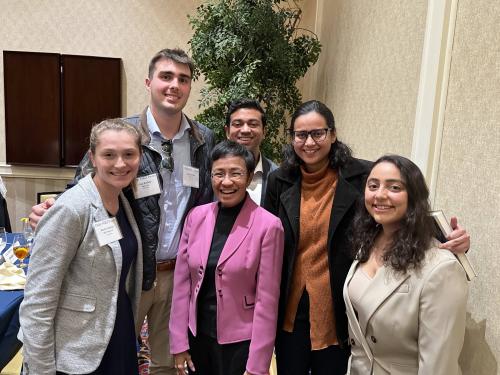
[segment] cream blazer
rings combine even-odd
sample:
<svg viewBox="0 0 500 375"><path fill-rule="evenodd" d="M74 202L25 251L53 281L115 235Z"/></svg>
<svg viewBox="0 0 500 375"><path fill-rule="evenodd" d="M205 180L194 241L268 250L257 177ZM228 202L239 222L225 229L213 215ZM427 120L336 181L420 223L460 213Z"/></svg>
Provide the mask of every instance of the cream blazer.
<svg viewBox="0 0 500 375"><path fill-rule="evenodd" d="M353 375L381 374L406 375L451 375L462 374L457 361L462 348L465 331L466 305L468 290L465 272L452 253L433 247L427 251L422 266L418 271L410 270L404 275L397 274L387 267L381 267L360 300L361 306L356 314L348 294L348 286L360 262L354 260L346 279L343 292L349 323L349 333L351 348L351 355L348 374Z"/></svg>

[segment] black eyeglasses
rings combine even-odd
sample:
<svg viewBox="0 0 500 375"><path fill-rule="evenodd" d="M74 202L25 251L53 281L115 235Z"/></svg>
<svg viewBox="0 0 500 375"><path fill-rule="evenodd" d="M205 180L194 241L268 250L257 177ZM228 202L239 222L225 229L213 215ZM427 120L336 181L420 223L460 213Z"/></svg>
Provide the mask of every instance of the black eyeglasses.
<svg viewBox="0 0 500 375"><path fill-rule="evenodd" d="M222 171L215 171L217 172L212 172L211 175L212 179L217 182L221 182L222 181L227 177L232 181L238 181L242 179L246 174L244 171L233 171L226 173Z"/></svg>
<svg viewBox="0 0 500 375"><path fill-rule="evenodd" d="M326 128L322 129L316 129L309 131L296 131L290 130L290 134L292 138L292 142L295 144L301 144L306 142L308 137L311 136L312 139L316 142L323 142L326 138L326 136L331 129L329 128Z"/></svg>
<svg viewBox="0 0 500 375"><path fill-rule="evenodd" d="M173 172L174 168L174 160L172 154L173 148L173 144L172 140L168 140L161 143L161 147L164 153L165 153L165 157L161 159L160 167L165 169L171 172Z"/></svg>

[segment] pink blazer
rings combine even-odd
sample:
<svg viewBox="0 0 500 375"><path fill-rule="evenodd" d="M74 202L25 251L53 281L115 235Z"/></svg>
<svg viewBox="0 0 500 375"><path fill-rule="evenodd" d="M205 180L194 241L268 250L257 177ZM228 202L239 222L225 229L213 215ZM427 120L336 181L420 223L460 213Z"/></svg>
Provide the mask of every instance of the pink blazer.
<svg viewBox="0 0 500 375"><path fill-rule="evenodd" d="M246 370L253 374L268 374L275 338L284 241L283 228L279 219L257 205L248 196L238 216L222 251L218 264L215 280L217 295L217 342L223 344L251 340ZM217 202L193 208L186 219L179 247L174 277L174 286L170 322L169 322L171 353L176 354L189 350L188 335L188 328L195 337L197 333L196 317L197 299L204 276L218 210Z"/></svg>

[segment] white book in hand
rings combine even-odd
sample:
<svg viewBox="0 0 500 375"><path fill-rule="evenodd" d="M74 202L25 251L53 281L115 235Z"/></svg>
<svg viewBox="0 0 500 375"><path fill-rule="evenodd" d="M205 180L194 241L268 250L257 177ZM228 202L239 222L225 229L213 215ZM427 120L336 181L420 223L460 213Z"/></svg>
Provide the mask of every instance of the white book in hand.
<svg viewBox="0 0 500 375"><path fill-rule="evenodd" d="M442 238L438 238L441 242L445 242L448 235L453 231L442 210L431 211L430 215L434 220L436 225L439 229L442 235ZM467 277L469 281L478 276L465 253L461 253L459 254L454 254L464 269L466 273Z"/></svg>

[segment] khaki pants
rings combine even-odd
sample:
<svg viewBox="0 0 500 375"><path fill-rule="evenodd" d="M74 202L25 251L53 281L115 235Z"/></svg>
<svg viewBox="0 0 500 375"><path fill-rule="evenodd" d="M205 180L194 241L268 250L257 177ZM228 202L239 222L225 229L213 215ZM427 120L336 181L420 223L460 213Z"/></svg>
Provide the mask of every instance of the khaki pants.
<svg viewBox="0 0 500 375"><path fill-rule="evenodd" d="M142 292L136 328L136 332L139 333L145 317L147 316L149 333L148 340L151 353L151 360L149 370L151 375L176 375L173 357L170 353L169 334L169 324L173 287L173 282L174 270L168 271L157 271L156 285L149 290Z"/></svg>

